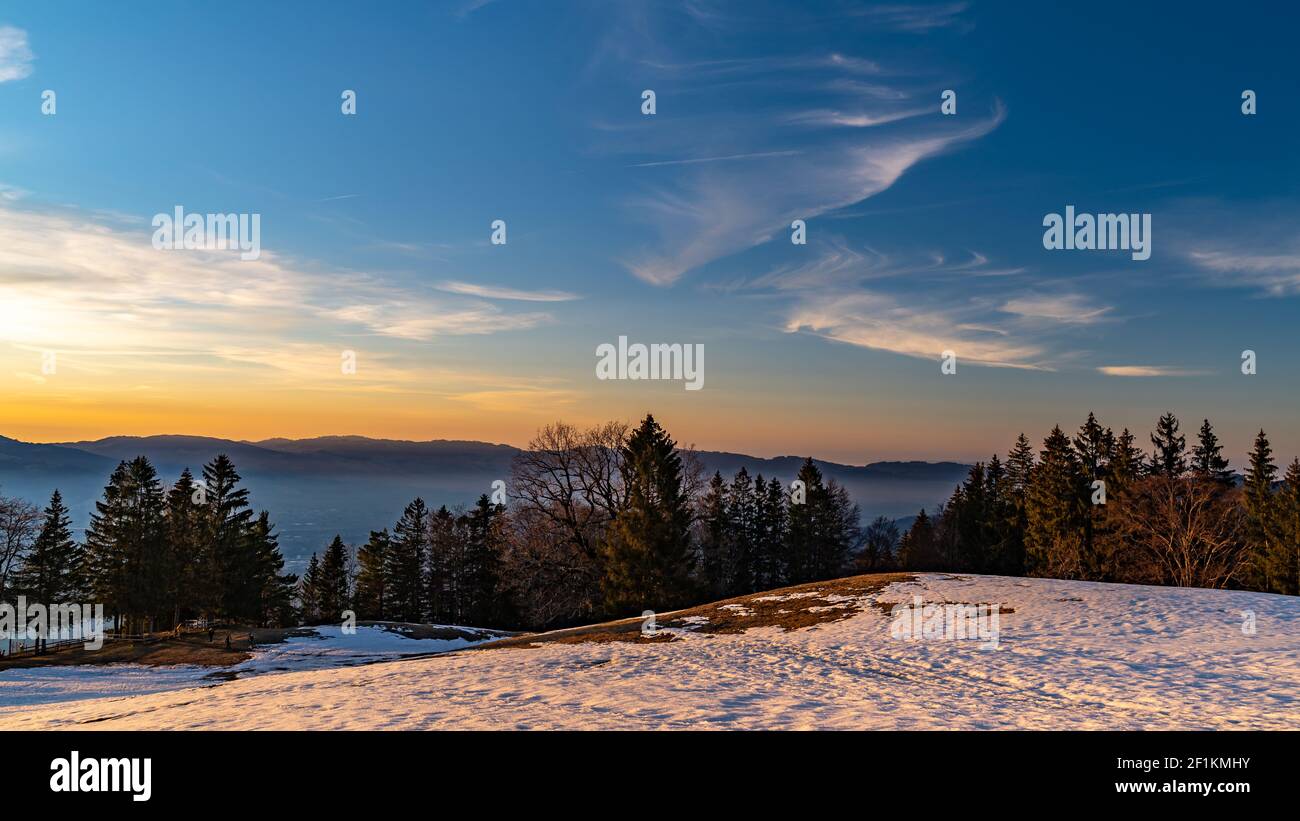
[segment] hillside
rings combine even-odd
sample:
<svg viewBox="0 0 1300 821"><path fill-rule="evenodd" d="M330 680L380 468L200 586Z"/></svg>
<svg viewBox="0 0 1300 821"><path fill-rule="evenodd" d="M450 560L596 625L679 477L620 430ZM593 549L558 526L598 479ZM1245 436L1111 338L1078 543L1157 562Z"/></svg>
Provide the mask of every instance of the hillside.
<svg viewBox="0 0 1300 821"><path fill-rule="evenodd" d="M897 729L1171 729L1300 727L1300 599L1256 593L1134 586L1005 577L896 574L858 577L757 594L658 617L661 633L643 639L640 619L493 642L471 650L362 666L265 675L196 689L0 708L0 729L200 729L666 728ZM908 640L891 636L890 606L918 595L926 602L999 604L998 649L984 648L982 640ZM1254 632L1242 630L1247 614L1254 614Z"/></svg>

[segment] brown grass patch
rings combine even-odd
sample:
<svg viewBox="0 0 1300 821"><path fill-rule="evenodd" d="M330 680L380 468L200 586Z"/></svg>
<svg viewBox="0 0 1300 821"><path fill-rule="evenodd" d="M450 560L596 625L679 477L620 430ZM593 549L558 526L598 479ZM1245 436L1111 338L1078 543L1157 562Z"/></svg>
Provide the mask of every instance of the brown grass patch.
<svg viewBox="0 0 1300 821"><path fill-rule="evenodd" d="M810 628L820 624L843 620L863 611L867 598L893 583L916 580L913 574L890 573L848 577L805 584L737 597L658 615L658 626L686 630L701 634L733 634L760 627L779 627L787 631ZM606 643L610 642L657 643L677 640L673 634L662 632L649 636L642 634L643 618L632 618L594 625L523 636L490 643L472 649L528 649L544 644Z"/></svg>
<svg viewBox="0 0 1300 821"><path fill-rule="evenodd" d="M97 650L88 650L80 646L42 655L0 659L0 669L27 668L50 666L92 665L127 663L154 666L187 664L215 667L235 665L249 658L249 630L218 630L210 644L206 633L188 633L176 638L168 637L148 642L109 642ZM257 643L264 643L260 636L278 631L255 630ZM231 650L225 649L225 637L228 631L231 636ZM268 641L282 641L284 637L274 638L268 635Z"/></svg>

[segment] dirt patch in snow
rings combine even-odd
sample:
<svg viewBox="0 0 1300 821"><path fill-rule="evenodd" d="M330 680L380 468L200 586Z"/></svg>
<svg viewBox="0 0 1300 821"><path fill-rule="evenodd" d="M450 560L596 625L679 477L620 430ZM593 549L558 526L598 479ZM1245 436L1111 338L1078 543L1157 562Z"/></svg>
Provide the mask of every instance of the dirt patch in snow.
<svg viewBox="0 0 1300 821"><path fill-rule="evenodd" d="M177 637L160 638L149 642L115 641L107 643L97 651L78 646L38 656L22 656L0 659L0 669L85 665L122 664L138 664L151 666L190 665L221 667L242 663L250 658L248 631L231 631L231 649L225 649L225 637L228 631L223 629L215 632L214 638L210 643L206 633L190 633Z"/></svg>
<svg viewBox="0 0 1300 821"><path fill-rule="evenodd" d="M730 599L678 612L664 619L664 626L685 628L701 634L733 634L760 627L779 627L787 631L809 628L824 623L846 619L862 611L872 597L891 584L915 580L914 575L898 573L857 576L818 582ZM698 623L699 617L708 621Z"/></svg>
<svg viewBox="0 0 1300 821"><path fill-rule="evenodd" d="M652 635L643 634L643 618L635 618L508 639L475 648L487 651L499 649L527 649L550 643L565 644L623 642L652 643L676 641L685 632L708 635L741 633L752 628L779 627L787 631L810 628L820 624L843 620L863 611L879 592L891 584L916 580L913 574L892 573L857 576L810 583L732 598L673 612L659 614L656 621L659 631Z"/></svg>

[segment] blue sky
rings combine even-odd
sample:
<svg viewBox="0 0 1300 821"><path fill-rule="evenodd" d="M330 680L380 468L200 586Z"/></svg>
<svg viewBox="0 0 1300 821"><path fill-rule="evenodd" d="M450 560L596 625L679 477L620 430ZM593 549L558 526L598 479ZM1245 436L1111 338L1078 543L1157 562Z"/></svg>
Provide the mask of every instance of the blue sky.
<svg viewBox="0 0 1300 821"><path fill-rule="evenodd" d="M405 438L473 438L522 444L540 423L659 415L684 443L764 454L795 452L854 462L886 458L975 458L1096 410L1105 423L1146 433L1160 412L1174 410L1190 430L1211 417L1236 462L1263 426L1286 459L1299 451L1295 315L1299 281L1296 12L1260 5L1098 3L1059 9L1008 3L578 3L494 1L475 3L223 3L219 15L203 3L11 3L0 17L0 205L8 227L0 254L0 381L9 391L0 433L47 441L119 433L195 433L250 438L351 432ZM261 213L264 255L258 263L150 249L149 219L179 203L192 212ZM688 393L679 384L595 381L594 349L617 338L706 345L706 389ZM1086 212L1151 213L1153 256L1141 262L1120 251L1045 251L1042 218L1071 204ZM338 351L356 350L362 365L353 379L338 376ZM39 351L60 351L58 376L40 374ZM789 243L791 219L808 221L808 245ZM507 220L508 244L489 244L491 220ZM339 112L341 90L358 92L357 116ZM957 352L958 374L940 375L939 353ZM1259 373L1239 373L1242 350L1258 352ZM57 91L57 115L40 114L41 90ZM1242 89L1258 93L1258 115L1240 113ZM957 115L939 113L942 90L957 91ZM642 90L656 91L657 113L641 114Z"/></svg>

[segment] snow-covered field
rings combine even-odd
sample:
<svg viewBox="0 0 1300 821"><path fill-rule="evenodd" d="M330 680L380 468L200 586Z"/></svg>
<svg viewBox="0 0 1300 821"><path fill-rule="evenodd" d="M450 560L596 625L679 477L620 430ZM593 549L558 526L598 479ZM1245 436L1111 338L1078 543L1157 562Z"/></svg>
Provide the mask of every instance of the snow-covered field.
<svg viewBox="0 0 1300 821"><path fill-rule="evenodd" d="M876 594L816 606L858 610L849 618L789 631L767 626L731 634L704 634L682 626L671 630L677 641L576 643L494 648L367 665L256 676L205 688L0 708L0 728L99 728L259 729L282 728L888 728L915 729L961 728L1300 728L1300 599L1263 594L995 577L924 574L914 582L894 583L878 594L879 600L1001 604L999 648L982 650L980 640L907 640L892 637L887 609L865 606ZM799 607L797 596L778 606Z"/></svg>
<svg viewBox="0 0 1300 821"><path fill-rule="evenodd" d="M32 706L117 696L141 695L216 684L230 678L243 678L266 674L335 668L406 656L458 650L495 637L493 632L457 627L467 638L415 639L404 635L400 626L358 626L355 633L345 634L338 625L308 628L278 644L262 644L245 663L219 668L190 665L154 666L131 664L34 667L0 671L0 708Z"/></svg>

